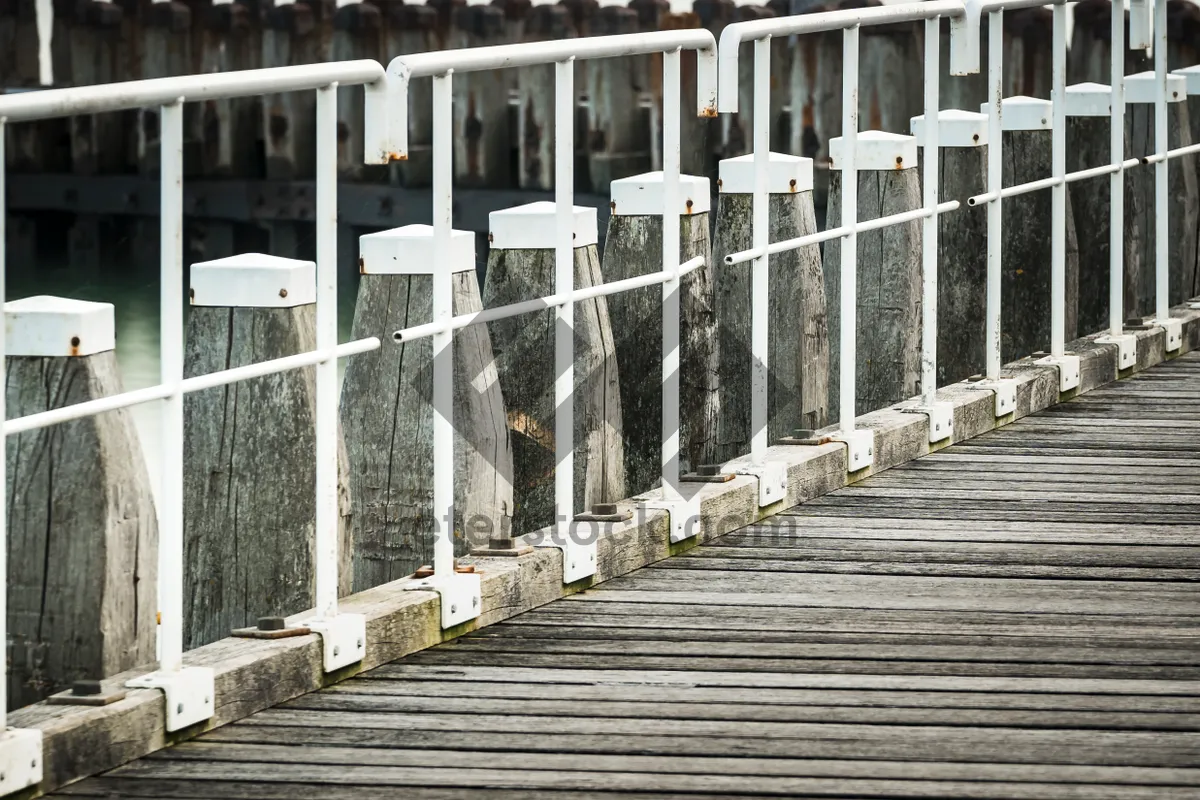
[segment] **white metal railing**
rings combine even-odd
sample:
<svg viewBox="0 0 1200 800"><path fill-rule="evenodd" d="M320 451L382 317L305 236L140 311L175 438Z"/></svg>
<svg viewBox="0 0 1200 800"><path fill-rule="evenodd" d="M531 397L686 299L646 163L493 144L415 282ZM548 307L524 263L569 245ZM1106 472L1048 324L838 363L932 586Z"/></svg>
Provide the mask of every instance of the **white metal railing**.
<svg viewBox="0 0 1200 800"><path fill-rule="evenodd" d="M479 616L479 576L456 573L453 562L453 330L554 307L555 311L555 529L547 544L564 550L564 581L595 573L595 536L574 534L573 310L580 301L658 284L662 285L662 496L646 505L668 510L673 541L695 534L698 509L679 489L680 280L705 264L703 257L679 263L681 50L697 52L697 114L737 111L739 46L754 41L753 198L752 247L727 257L723 266L751 262L752 440L748 460L726 469L758 477L761 497L785 472L767 459L768 256L831 240L841 239L840 440L847 445L847 468L854 472L873 463L873 434L856 427L857 234L921 219L923 253L921 391L914 409L929 415L931 442L947 437L952 407L936 400L938 215L960 207L938 198L940 22L951 21L951 73L978 72L981 19L988 17L989 146L987 191L967 203L988 206L986 387L994 390L1000 417L1002 397L1016 390L1000 373L1000 281L1003 199L1047 188L1053 193L1051 364L1057 365L1063 390L1078 383L1078 360L1065 351L1066 186L1073 181L1111 176L1110 338L1124 357L1133 340L1122 331L1123 171L1152 162L1156 178L1156 320L1179 345L1179 321L1169 320L1167 186L1169 159L1200 151L1200 144L1169 150L1166 131L1166 4L1132 0L1130 32L1132 45L1155 47L1156 154L1138 159L1124 159L1124 49L1112 48L1112 164L1067 174L1065 155L1065 0L933 0L919 3L758 20L727 26L718 45L706 30L672 31L426 53L397 57L385 68L373 61L340 62L0 96L0 165L6 123L155 106L161 107L162 357L160 385L6 421L5 436L142 403L161 401L162 483L156 506L159 519L160 659L158 671L132 684L166 691L168 731L208 718L215 703L211 670L182 666L183 396L189 392L307 366L317 366L315 618L306 624L323 636L327 670L355 661L352 647L333 647L344 636L365 636L364 619L337 610L337 358L379 348L375 337L338 345L336 322L336 91L339 86L365 86L365 159L376 164L407 157L408 82L427 77L433 81L433 216L435 265L449 262L452 227L452 80L455 73L551 64L555 66L555 279L552 295L454 317L449 271L433 270L433 321L393 333L394 340L433 339L434 481L434 576L411 587L439 592L444 627ZM315 351L183 380L182 105L186 102L290 91L317 92L317 342ZM663 269L650 275L584 288L574 287L572 236L575 60L662 53ZM843 35L842 221L836 229L772 243L768 235L768 150L771 37L841 30ZM863 222L857 219L859 36L862 27L908 21L925 23L923 207ZM1053 6L1053 174L1019 186L1002 188L1002 22L1005 9ZM41 746L35 731L0 734L0 748ZM4 299L4 218L0 207L0 306ZM1124 9L1114 4L1113 42L1124 39ZM0 516L0 575L4 568L6 512ZM0 374L4 374L3 331L0 327ZM4 592L0 590L0 626L4 625ZM4 195L4 170L0 166L0 205ZM0 724L5 702L0 680ZM37 782L33 772L16 779Z"/></svg>

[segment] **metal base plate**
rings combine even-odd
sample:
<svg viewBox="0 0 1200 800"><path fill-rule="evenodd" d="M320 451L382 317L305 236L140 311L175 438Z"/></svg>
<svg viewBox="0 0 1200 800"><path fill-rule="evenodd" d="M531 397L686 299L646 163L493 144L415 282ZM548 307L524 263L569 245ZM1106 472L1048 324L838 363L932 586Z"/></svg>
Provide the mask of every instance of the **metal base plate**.
<svg viewBox="0 0 1200 800"><path fill-rule="evenodd" d="M95 707L109 705L124 699L128 693L123 690L115 690L93 695L77 695L68 690L68 691L46 697L46 702L51 705L67 705L90 706Z"/></svg>
<svg viewBox="0 0 1200 800"><path fill-rule="evenodd" d="M1173 318L1161 320L1155 319L1152 324L1164 328L1166 338L1165 347L1165 352L1173 352L1179 350L1182 345L1182 320ZM1197 308L1200 304L1195 304L1191 308Z"/></svg>
<svg viewBox="0 0 1200 800"><path fill-rule="evenodd" d="M1137 337L1132 334L1122 334L1120 335L1108 335L1096 338L1096 342L1103 344L1115 344L1118 349L1118 370L1125 370L1135 366L1137 358Z"/></svg>
<svg viewBox="0 0 1200 800"><path fill-rule="evenodd" d="M995 406L994 416L998 418L1006 416L1014 412L1016 408L1016 380L1011 378L1001 378L995 381L986 380L967 383L969 389L988 390L994 392Z"/></svg>
<svg viewBox="0 0 1200 800"><path fill-rule="evenodd" d="M758 501L759 507L766 507L786 499L787 493L787 466L781 463L765 462L757 465L740 461L734 461L725 465L722 470L725 474L748 475L758 478L759 497Z"/></svg>
<svg viewBox="0 0 1200 800"><path fill-rule="evenodd" d="M701 510L701 503L699 495L691 498L653 499L642 502L642 506L647 509L659 509L668 511L670 531L669 539L672 544L694 537L700 532Z"/></svg>
<svg viewBox="0 0 1200 800"><path fill-rule="evenodd" d="M43 777L43 732L38 729L9 728L0 735L0 795L7 795L40 784Z"/></svg>
<svg viewBox="0 0 1200 800"><path fill-rule="evenodd" d="M558 529L543 541L533 543L537 547L555 547L563 552L563 584L569 584L592 576L596 573L597 543L603 525L612 523L585 520L573 522L567 525L565 535ZM632 518L632 512L626 517L625 513L611 516L620 517L619 521Z"/></svg>
<svg viewBox="0 0 1200 800"><path fill-rule="evenodd" d="M360 614L340 613L330 618L308 620L302 624L313 632L321 636L323 648L323 663L325 672L331 672L361 661L365 655L366 633L365 616Z"/></svg>
<svg viewBox="0 0 1200 800"><path fill-rule="evenodd" d="M872 465L873 459L874 431L867 429L856 429L847 434L840 431L832 435L833 440L842 442L847 445L847 472L855 472Z"/></svg>
<svg viewBox="0 0 1200 800"><path fill-rule="evenodd" d="M1058 368L1060 392L1065 392L1077 388L1080 383L1080 360L1078 356L1067 354L1060 356L1048 356L1037 360L1036 363L1056 366Z"/></svg>
<svg viewBox="0 0 1200 800"><path fill-rule="evenodd" d="M177 672L156 672L130 680L126 684L127 688L161 689L164 693L166 702L166 731L173 732L210 719L214 712L214 673L210 667L185 667Z"/></svg>
<svg viewBox="0 0 1200 800"><path fill-rule="evenodd" d="M481 609L481 587L480 576L475 573L462 573L456 572L445 576L432 576L418 580L403 587L407 591L434 591L439 594L441 606L441 625L444 630L478 617Z"/></svg>
<svg viewBox="0 0 1200 800"><path fill-rule="evenodd" d="M931 405L917 405L903 408L906 413L923 413L929 417L929 426L928 439L930 443L937 443L950 437L953 432L952 428L954 412L954 404L949 402L936 402Z"/></svg>

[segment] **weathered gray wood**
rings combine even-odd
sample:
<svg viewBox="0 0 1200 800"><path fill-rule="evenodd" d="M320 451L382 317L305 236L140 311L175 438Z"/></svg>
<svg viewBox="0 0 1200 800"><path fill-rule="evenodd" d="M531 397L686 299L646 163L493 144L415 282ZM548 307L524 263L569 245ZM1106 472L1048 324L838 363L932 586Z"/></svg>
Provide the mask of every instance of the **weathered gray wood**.
<svg viewBox="0 0 1200 800"><path fill-rule="evenodd" d="M518 100L518 171L517 182L520 188L546 191L554 188L555 120L555 65L540 65L520 68L516 73ZM566 7L558 5L536 5L528 10L522 42L566 39L569 31Z"/></svg>
<svg viewBox="0 0 1200 800"><path fill-rule="evenodd" d="M513 533L517 535L541 529L554 521L555 410L553 341L555 311L547 310L490 323L492 345L512 443L514 499ZM620 386L613 332L605 297L574 304L574 463L575 509L580 512L599 502L613 502L626 496L626 483ZM494 307L554 293L554 252L550 250L492 250L489 255L483 297L484 307ZM601 284L603 280L595 244L574 249L574 280L576 289Z"/></svg>
<svg viewBox="0 0 1200 800"><path fill-rule="evenodd" d="M791 64L791 130L790 153L814 159L814 203L823 208L827 203L829 187L828 142L839 134L841 129L841 43L838 37L823 33L796 37Z"/></svg>
<svg viewBox="0 0 1200 800"><path fill-rule="evenodd" d="M290 180L313 177L315 169L315 92L292 92L275 95L264 95L262 99L266 176L273 179ZM262 67L301 65L328 60L328 48L322 41L322 33L319 27L322 17L321 5L307 0L300 0L293 4L269 7L266 11L263 24L262 52Z"/></svg>
<svg viewBox="0 0 1200 800"><path fill-rule="evenodd" d="M433 476L432 341L428 338L396 345L390 343L376 351L353 358L347 363L340 408L350 466L350 486L354 512L354 590L361 591L411 574L421 565L431 563L433 552ZM512 454L489 333L481 324L457 331L454 344L455 396L453 425L455 433L455 555L486 544L504 527L513 511ZM391 332L432 320L432 277L425 275L363 275L360 281L351 337L390 339ZM457 316L482 309L475 272L453 273L453 311Z"/></svg>
<svg viewBox="0 0 1200 800"><path fill-rule="evenodd" d="M959 201L961 208L938 216L938 305L937 382L939 386L949 385L985 371L986 359L985 323L986 318L987 250L987 216L967 205L968 198L986 191L988 145L974 147L941 147L938 154L939 202ZM928 149L920 148L919 161L923 164Z"/></svg>
<svg viewBox="0 0 1200 800"><path fill-rule="evenodd" d="M1169 170L1168 205L1165 211L1155 206L1155 167L1129 170L1126 176L1125 209L1125 243L1126 317L1154 315L1156 292L1156 220L1164 212L1168 219L1168 291L1169 303L1173 305L1196 294L1200 273L1197 231L1200 224L1200 189L1198 185L1196 156L1191 155L1172 160ZM1155 152L1154 105L1144 103L1129 103L1127 107L1125 132L1127 157L1141 157ZM1168 142L1170 149L1192 144L1188 102L1170 102L1168 106Z"/></svg>
<svg viewBox="0 0 1200 800"><path fill-rule="evenodd" d="M203 108L203 174L240 177L256 176L262 171L258 143L262 138L263 111L260 97L209 101ZM244 2L235 2L207 8L202 21L200 65L203 72L222 72L259 68L262 56L262 44L258 18Z"/></svg>
<svg viewBox="0 0 1200 800"><path fill-rule="evenodd" d="M1002 361L1008 362L1041 350L1049 352L1051 333L1052 198L1049 191L1028 193L1005 200L1002 249L1001 338ZM1007 187L1045 178L1051 174L1052 133L1048 130L1033 131L1006 131L1003 135L1003 185ZM1065 341L1076 337L1079 276L1079 257L1073 213L1068 192L1066 214L1065 312Z"/></svg>
<svg viewBox="0 0 1200 800"><path fill-rule="evenodd" d="M1106 177L1071 183L1068 188L1073 216L1087 223L1075 226L1079 258L1078 331L1085 334L1105 329L1108 324L1110 260L1110 180ZM1111 124L1109 117L1069 117L1067 125L1067 171L1071 172L1108 164L1111 160L1110 143Z"/></svg>
<svg viewBox="0 0 1200 800"><path fill-rule="evenodd" d="M754 92L754 74L755 64L754 43L747 40L740 46L738 63L739 77L739 103L737 113L719 121L726 124L720 154L721 158L741 156L753 150ZM784 100L788 93L785 83L790 76L789 49L786 39L775 37L770 44L770 69L772 87L770 107L768 112L770 145L779 150L782 146L780 124ZM745 4L737 6L734 22L742 22L774 18L776 12L766 5Z"/></svg>
<svg viewBox="0 0 1200 800"><path fill-rule="evenodd" d="M184 403L184 534L187 567L184 580L184 647L188 648L222 639L234 628L252 626L260 615L291 615L312 606L315 510L314 434L315 368L309 367L188 394ZM184 370L188 377L316 349L315 305L281 309L193 307L188 318ZM345 472L346 458L339 439L339 594L348 594L351 584L351 512Z"/></svg>
<svg viewBox="0 0 1200 800"><path fill-rule="evenodd" d="M1068 55L1068 84L1084 82L1111 83L1111 0L1083 0L1074 7L1074 24ZM1124 75L1130 75L1153 68L1152 60L1147 58L1145 50L1131 51L1126 46ZM1126 11L1126 44L1128 40L1129 19Z"/></svg>
<svg viewBox="0 0 1200 800"><path fill-rule="evenodd" d="M649 149L651 135L645 113L638 107L639 91L648 89L648 64L646 58L613 58L588 62L586 94L589 98L586 138L590 184L594 193L606 193L612 180L643 172L650 168ZM638 17L636 10L607 5L596 14L594 25L596 35L614 35L637 33Z"/></svg>
<svg viewBox="0 0 1200 800"><path fill-rule="evenodd" d="M34 703L82 678L103 678L154 660L158 530L148 475L129 411L121 410L11 436L7 452L8 562L8 708ZM85 356L53 358L10 357L7 363L6 416L13 418L122 393L114 351Z"/></svg>
<svg viewBox="0 0 1200 800"><path fill-rule="evenodd" d="M1004 97L1023 96L1050 99L1052 71L1052 39L1053 23L1052 10L1044 8L1031 8L1008 11L1004 16L1005 39L1004 72ZM981 74L986 73L986 67L982 67Z"/></svg>
<svg viewBox="0 0 1200 800"><path fill-rule="evenodd" d="M69 43L71 71L67 80L77 86L127 80L126 59L122 58L122 27L126 22L121 6L111 3L88 2L77 5L70 19ZM72 171L76 174L92 174L124 171L125 165L124 114L109 113L96 115L83 115L70 118Z"/></svg>
<svg viewBox="0 0 1200 800"><path fill-rule="evenodd" d="M140 77L146 79L188 74L194 71L191 64L192 13L186 4L172 0L168 2L154 3L142 9L143 39L139 54ZM157 174L160 163L161 125L160 110L156 107L140 109L136 112L137 122L133 131L137 167L144 174ZM185 164L189 163L188 154L198 155L200 147L199 130L200 113L198 107L184 108L184 140Z"/></svg>
<svg viewBox="0 0 1200 800"><path fill-rule="evenodd" d="M494 188L511 188L515 178L511 167L513 147L517 144L510 133L509 91L516 86L515 70L492 70L455 76L453 82L454 118L461 127L455 142L455 179L460 185ZM520 27L519 19L513 18L506 23L505 12L499 5L469 5L456 10L449 41L459 47L488 46L515 41L513 32ZM514 9L510 12L517 18L521 13Z"/></svg>
<svg viewBox="0 0 1200 800"><path fill-rule="evenodd" d="M915 395L919 390L922 280L920 223L915 221L857 235L857 332L856 411L862 414ZM922 206L917 168L884 172L864 171L858 174L858 221L865 221L914 209ZM823 259L829 338L829 423L839 421L840 385L840 357L841 239L825 243ZM831 172L827 228L841 225L841 186L845 176L839 171Z"/></svg>
<svg viewBox="0 0 1200 800"><path fill-rule="evenodd" d="M768 442L773 442L799 428L819 429L828 422L829 342L824 277L822 273L819 247L815 245L772 256L768 259L769 280L768 295L769 340L768 361ZM723 265L724 256L751 248L753 195L720 193L713 256L716 265L715 286L719 364L718 394L720 415L716 459L723 462L748 452L751 438L751 264ZM812 191L769 195L769 241L782 241L817 232Z"/></svg>
<svg viewBox="0 0 1200 800"><path fill-rule="evenodd" d="M662 288L657 285L609 296L607 302L613 334L620 386L626 491L631 494L639 494L659 483L662 473ZM709 214L705 212L680 217L680 264L700 255L709 262L682 279L680 292L679 419L680 471L694 471L699 464L712 462L715 453L718 384L716 324L714 305L714 268L710 257ZM612 215L609 219L602 269L604 281L611 282L661 271L663 217Z"/></svg>

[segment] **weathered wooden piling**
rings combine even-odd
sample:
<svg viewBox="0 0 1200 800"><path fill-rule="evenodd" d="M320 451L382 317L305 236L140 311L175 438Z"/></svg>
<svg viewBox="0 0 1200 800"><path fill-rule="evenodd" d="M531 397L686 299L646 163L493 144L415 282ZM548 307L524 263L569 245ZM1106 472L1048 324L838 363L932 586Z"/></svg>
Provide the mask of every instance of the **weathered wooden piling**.
<svg viewBox="0 0 1200 800"><path fill-rule="evenodd" d="M650 132L645 112L639 107L640 88L645 86L647 75L638 73L647 66L644 58L625 57L597 60L588 65L587 80L588 107L586 141L590 184L594 192L606 192L612 181L645 171L650 167L649 150ZM596 14L593 26L597 35L612 35L636 33L638 29L638 15L633 9L607 5Z"/></svg>
<svg viewBox="0 0 1200 800"><path fill-rule="evenodd" d="M857 234L857 263L856 410L862 414L916 395L919 387L922 285L922 242L920 221L913 221ZM858 134L858 221L867 221L921 207L916 138L877 131L864 131ZM829 396L830 422L837 422L840 397L840 265L842 241L835 238L825 244L823 263L829 324ZM842 225L841 186L846 177L841 171L841 136L830 142L832 172L827 223L829 229Z"/></svg>
<svg viewBox="0 0 1200 800"><path fill-rule="evenodd" d="M814 202L823 208L828 202L829 180L829 159L828 142L841 132L841 37L819 33L796 37L791 62L790 91L791 107L790 153L814 159ZM808 9L806 13L822 10L817 7Z"/></svg>
<svg viewBox="0 0 1200 800"><path fill-rule="evenodd" d="M528 533L554 522L555 423L555 310L548 309L496 322L489 325L513 449L514 498L513 533ZM622 434L623 426L616 352L606 299L602 297L574 304L574 507L579 512L598 502L613 502L626 496ZM483 298L486 308L552 295L555 291L555 204L538 202L494 212L490 215L491 241ZM576 290L602 283L597 247L595 208L575 207L573 216L574 280Z"/></svg>
<svg viewBox="0 0 1200 800"><path fill-rule="evenodd" d="M165 0L142 6L142 46L139 54L140 78L147 79L189 74L195 71L192 67L192 14L189 6L175 0ZM159 168L161 136L159 107L138 109L134 137L136 158L139 170L144 174L157 174ZM184 107L184 150L185 164L196 163L195 155L199 154L200 134L198 129L199 109Z"/></svg>
<svg viewBox="0 0 1200 800"><path fill-rule="evenodd" d="M307 91L262 96L266 178L288 180L311 178L315 171L315 92ZM274 5L266 10L263 23L262 67L277 67L316 63L328 60L328 50L323 40L321 4L313 0L299 0L288 5Z"/></svg>
<svg viewBox="0 0 1200 800"><path fill-rule="evenodd" d="M347 364L341 397L341 415L350 467L350 484L354 515L354 590L361 591L402 577L433 560L433 475L432 338L393 343L393 332L432 321L433 249L432 227L411 225L360 237L360 281L351 337L379 337L384 343L380 349L351 359ZM454 339L454 389L455 517L453 525L456 555L465 553L469 546L483 546L508 525L513 510L512 455L488 327L476 324L456 332ZM470 231L453 231L451 261L436 267L451 272L454 315L479 311L482 307L475 267L475 236Z"/></svg>
<svg viewBox="0 0 1200 800"><path fill-rule="evenodd" d="M1043 99L1051 99L1053 47L1052 35L1053 27L1053 12L1046 8L1028 8L1006 11L1004 15L1005 41L1004 66L1004 96L1027 96ZM981 61L981 73L987 75L987 61Z"/></svg>
<svg viewBox="0 0 1200 800"><path fill-rule="evenodd" d="M156 574L158 535L149 478L129 410L123 409L10 436L6 455L8 523L8 708L24 706L71 685L74 680L103 678L154 660L155 650ZM113 305L42 296L6 303L7 353L6 412L10 419L118 394L123 391L114 352Z"/></svg>
<svg viewBox="0 0 1200 800"><path fill-rule="evenodd" d="M527 67L517 69L518 117L517 135L518 141L518 171L517 182L520 188L547 191L554 187L556 66L552 64ZM564 39L569 33L567 9L558 5L537 5L530 8L527 16L522 41L528 42Z"/></svg>
<svg viewBox="0 0 1200 800"><path fill-rule="evenodd" d="M718 378L719 427L715 460L724 462L750 452L751 433L752 312L768 314L768 442L791 435L796 428L816 429L827 425L829 350L825 287L818 244L768 256L768 308L755 310L752 301L752 262L724 265L724 257L753 247L753 155L721 160L717 218L713 255L719 365ZM768 241L779 242L817 232L813 196L813 160L774 152L769 153Z"/></svg>
<svg viewBox="0 0 1200 800"><path fill-rule="evenodd" d="M185 575L184 647L194 647L228 636L232 629L254 625L259 616L288 616L313 605L313 554L316 512L314 458L315 368L305 367L190 393L184 400L184 536L187 570ZM191 266L191 311L188 318L184 368L186 378L315 349L315 264L259 254L245 254ZM339 594L350 592L350 505L342 450L338 492Z"/></svg>
<svg viewBox="0 0 1200 800"><path fill-rule="evenodd" d="M1168 260L1168 300L1172 305L1191 297L1199 279L1197 229L1200 218L1200 190L1197 185L1196 156L1189 155L1171 160L1168 170L1168 203L1166 209L1157 208L1155 198L1156 167L1143 167L1130 170L1126 177L1125 208L1126 212L1125 261L1126 280L1130 282L1126 310L1128 316L1153 316L1156 305L1156 216L1166 213L1168 219L1169 237ZM1127 77L1125 85L1126 110L1125 131L1127 157L1142 157L1155 153L1155 97L1157 89L1153 71ZM1167 91L1168 147L1175 148L1192 145L1185 78L1169 74Z"/></svg>
<svg viewBox="0 0 1200 800"><path fill-rule="evenodd" d="M207 101L202 108L203 149L201 173L207 176L240 177L258 176L262 170L258 143L262 138L262 103L259 97L250 97ZM262 56L262 43L258 15L245 1L211 5L205 8L198 36L200 43L200 68L202 72L211 73L254 69L260 67Z"/></svg>
<svg viewBox="0 0 1200 800"><path fill-rule="evenodd" d="M333 14L330 59L336 61L367 59L379 61L386 67L388 54L383 49L383 16L377 3L359 2L339 3ZM342 177L352 180L380 180L387 172L387 166L365 165L363 156L364 138L364 90L356 86L339 90L337 94L337 169Z"/></svg>
<svg viewBox="0 0 1200 800"><path fill-rule="evenodd" d="M987 219L982 210L968 207L968 198L985 192L987 188L988 127L986 115L972 111L946 110L939 113L938 202L958 201L960 206L957 210L940 214L938 220L937 384L944 386L984 372L986 364ZM925 123L923 114L912 119L912 130L918 144L918 159L922 164L930 155L925 146Z"/></svg>
<svg viewBox="0 0 1200 800"><path fill-rule="evenodd" d="M1191 138L1193 143L1200 142L1200 65L1181 70L1175 73L1184 77L1188 97L1187 104L1187 110L1191 131ZM1189 292L1185 281L1181 287L1186 297L1193 297L1200 296L1200 271L1199 269ZM1198 185L1200 185L1200 159L1193 156L1183 160L1189 160L1194 164ZM1200 222L1197 222L1197 240L1200 244ZM1200 21L1196 21L1196 28L1200 29ZM1196 15L1200 19L1200 10L1196 10ZM1174 166L1176 162L1171 162L1174 168L1179 168Z"/></svg>
<svg viewBox="0 0 1200 800"><path fill-rule="evenodd" d="M738 62L739 76L738 113L718 118L723 127L720 154L723 159L742 155L753 148L755 44L751 40L741 44ZM778 147L782 143L780 126L790 69L790 50L787 37L773 37L770 46L771 102L768 116L771 144ZM764 5L739 5L735 13L735 22L742 22L776 17L775 11Z"/></svg>
<svg viewBox="0 0 1200 800"><path fill-rule="evenodd" d="M714 268L710 260L711 246L709 228L710 192L708 178L681 175L679 192L680 264L700 255L707 263L683 278L680 286L679 420L680 469L685 473L713 460L716 429L717 358L713 298ZM627 492L638 495L657 484L661 476L662 442L662 351L661 344L663 289L658 284L607 297L619 373ZM613 181L611 188L612 204L601 271L607 283L663 270L663 173L656 172Z"/></svg>
<svg viewBox="0 0 1200 800"><path fill-rule="evenodd" d="M1068 188L1073 215L1081 222L1076 227L1079 262L1078 297L1078 331L1087 335L1107 328L1109 321L1109 289L1111 258L1110 222L1111 204L1110 175L1070 183ZM1067 171L1072 172L1107 165L1111 160L1111 85L1088 82L1068 86L1066 91L1067 139Z"/></svg>
<svg viewBox="0 0 1200 800"><path fill-rule="evenodd" d="M680 129L680 168L685 174L714 175L715 167L713 142L719 121L716 117L698 116L695 100L697 96L697 60L696 51L681 51L680 58L681 90ZM662 55L655 54L642 58L639 71L652 98L648 127L650 139L647 146L652 169L661 169L662 111ZM630 7L638 10L640 31L695 29L700 27L700 16L691 12L671 12L667 0L631 0Z"/></svg>
<svg viewBox="0 0 1200 800"><path fill-rule="evenodd" d="M1051 342L1052 194L1046 189L1004 199L1003 212L1001 322L1001 347L1003 362L1015 360L1043 350L1049 352ZM1003 140L1003 187L1045 179L1052 174L1052 101L1019 96L1004 99L1002 114ZM1066 207L1065 300L1064 330L1066 342L1076 338L1079 276L1079 255L1069 192ZM980 113L987 113L989 109L985 104Z"/></svg>
<svg viewBox="0 0 1200 800"><path fill-rule="evenodd" d="M387 3L383 5L385 30L384 39L385 68L389 58L441 49L448 38L449 21L439 26L439 10L431 5L415 5L396 3ZM432 178L432 83L429 79L410 82L408 107L409 119L408 158L404 161L393 162L390 167L392 182L412 188L430 186ZM468 75L456 76L453 89L457 97L459 82L470 79Z"/></svg>
<svg viewBox="0 0 1200 800"><path fill-rule="evenodd" d="M1073 30L1068 54L1067 77L1069 83L1093 82L1111 83L1111 0L1081 0L1073 8ZM1128 48L1129 19L1127 10L1125 28L1126 33L1124 74L1128 75L1154 68L1151 61L1144 50L1133 51Z"/></svg>
<svg viewBox="0 0 1200 800"><path fill-rule="evenodd" d="M455 138L455 179L458 184L468 187L509 188L514 183L509 100L510 89L515 86L515 70L492 70L453 76L454 119L459 133ZM501 44L511 40L505 18L506 11L497 6L471 5L458 9L452 39L467 47Z"/></svg>

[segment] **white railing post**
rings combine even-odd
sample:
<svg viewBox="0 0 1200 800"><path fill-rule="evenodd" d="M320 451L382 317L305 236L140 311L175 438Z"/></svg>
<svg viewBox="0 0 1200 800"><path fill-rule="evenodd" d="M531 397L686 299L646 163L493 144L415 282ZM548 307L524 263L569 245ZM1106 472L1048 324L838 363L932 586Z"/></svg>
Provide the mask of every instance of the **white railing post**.
<svg viewBox="0 0 1200 800"><path fill-rule="evenodd" d="M1118 337L1123 334L1124 312L1123 306L1124 188L1124 118L1125 114L1124 87L1124 66L1125 50L1121 43L1125 42L1125 10L1123 4L1113 2L1111 17L1111 66L1110 83L1112 90L1110 141L1110 163L1121 165L1110 177L1110 264L1109 287L1109 328L1111 336Z"/></svg>
<svg viewBox="0 0 1200 800"><path fill-rule="evenodd" d="M6 724L7 714L7 659L0 666L0 758L7 767L0 776L0 794L7 794L39 784L43 778L42 733L40 729L9 729ZM5 490L4 501L0 510L0 643L7 642L7 548L8 516L6 459L7 447L7 436L0 433L0 487ZM0 313L3 313L6 297L6 183L5 148L7 119L0 115ZM0 423L6 418L7 371L5 331L6 325L0 324Z"/></svg>
<svg viewBox="0 0 1200 800"><path fill-rule="evenodd" d="M322 356L316 367L315 451L315 529L314 534L315 616L303 624L321 637L324 669L328 672L361 661L365 653L366 635L364 615L338 613L339 557L338 549L339 513L338 503L339 451L338 419L339 395L336 348L338 344L337 301L337 237L338 217L337 194L337 81L316 89L316 349Z"/></svg>
<svg viewBox="0 0 1200 800"><path fill-rule="evenodd" d="M680 215L678 202L680 177L680 51L676 49L663 54L663 145L662 154L663 176L663 212L662 271L675 275L662 284L662 449L661 455L663 500L679 499L680 399L680 311L681 281L679 277L680 237Z"/></svg>
<svg viewBox="0 0 1200 800"><path fill-rule="evenodd" d="M766 250L769 240L769 216L770 64L771 36L765 35L754 41L753 104L753 150L752 247L756 254L751 263L751 346L750 350L751 406L751 444L748 464L744 458L735 459L723 468L723 472L755 476L758 480L759 506L764 507L780 501L786 496L787 483L786 466L766 461L769 425L768 417L769 357L769 257Z"/></svg>
<svg viewBox="0 0 1200 800"><path fill-rule="evenodd" d="M843 32L843 89L841 212L840 227L848 229L842 238L840 256L840 388L839 433L834 437L847 444L847 470L853 472L869 466L873 461L873 433L869 430L856 430L856 383L857 361L856 341L857 327L857 244L858 210L857 204L858 172L857 166L859 67L859 27L857 23L845 28Z"/></svg>
<svg viewBox="0 0 1200 800"><path fill-rule="evenodd" d="M1179 351L1182 341L1182 322L1170 317L1169 242L1169 160L1164 156L1169 151L1167 67L1168 53L1167 18L1167 0L1158 0L1154 4L1154 20L1153 43L1155 66L1155 154L1164 157L1155 164L1156 296L1154 323L1164 328L1165 348L1167 352Z"/></svg>
<svg viewBox="0 0 1200 800"><path fill-rule="evenodd" d="M433 132L434 145L432 182L433 226L432 323L441 326L433 335L433 498L434 548L433 576L410 584L406 590L436 590L440 595L442 628L448 628L479 616L481 605L481 587L479 574L456 572L453 550L454 519L453 334L448 324L453 316L451 274L453 229L452 164L453 141L452 108L452 70L432 76Z"/></svg>
<svg viewBox="0 0 1200 800"><path fill-rule="evenodd" d="M158 641L159 671L126 682L130 688L160 688L165 694L167 731L174 731L210 719L214 712L214 677L211 668L182 666L183 581L183 351L184 345L183 280L183 96L161 106L160 130L160 382L169 391L162 400L160 442L160 489L156 501L159 537L158 585L159 613Z"/></svg>
<svg viewBox="0 0 1200 800"><path fill-rule="evenodd" d="M940 141L939 135L940 79L940 18L932 18L925 21L923 144L924 148L923 181L923 209L930 214L922 219L922 284L921 395L916 406L908 410L924 413L928 416L928 441L934 443L948 439L952 434L954 408L952 403L937 401L938 279L939 262L938 243L938 216Z"/></svg>
<svg viewBox="0 0 1200 800"><path fill-rule="evenodd" d="M573 194L574 170L574 57L556 62L555 99L555 293L561 300L556 306L555 344L555 524L557 537L566 544L574 514L574 301L570 298L574 289Z"/></svg>

